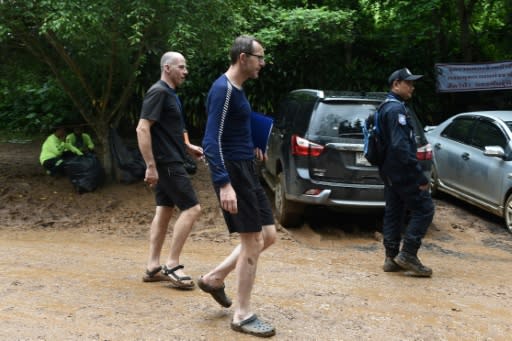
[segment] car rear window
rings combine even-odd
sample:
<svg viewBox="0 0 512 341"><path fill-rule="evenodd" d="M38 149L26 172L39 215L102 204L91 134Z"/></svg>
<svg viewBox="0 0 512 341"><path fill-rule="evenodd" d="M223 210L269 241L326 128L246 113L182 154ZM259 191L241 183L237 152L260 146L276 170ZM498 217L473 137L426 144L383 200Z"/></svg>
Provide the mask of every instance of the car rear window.
<svg viewBox="0 0 512 341"><path fill-rule="evenodd" d="M366 103L332 103L320 102L317 107L311 121L309 132L314 135L334 137L362 137L362 124L369 114L376 110L378 104Z"/></svg>

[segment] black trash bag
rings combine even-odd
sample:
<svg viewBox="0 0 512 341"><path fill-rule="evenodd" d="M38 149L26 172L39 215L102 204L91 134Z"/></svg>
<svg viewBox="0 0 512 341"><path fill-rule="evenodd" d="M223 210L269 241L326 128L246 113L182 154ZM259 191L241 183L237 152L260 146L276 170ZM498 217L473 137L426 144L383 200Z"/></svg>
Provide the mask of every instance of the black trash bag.
<svg viewBox="0 0 512 341"><path fill-rule="evenodd" d="M110 128L109 142L114 164L117 167L119 176L119 181L123 183L133 183L144 179L146 166L143 158L138 148L131 148L126 146L114 128Z"/></svg>
<svg viewBox="0 0 512 341"><path fill-rule="evenodd" d="M80 194L93 191L104 183L105 173L101 164L94 154L84 154L86 155L69 157L65 159L63 168L66 175L70 180L76 191Z"/></svg>

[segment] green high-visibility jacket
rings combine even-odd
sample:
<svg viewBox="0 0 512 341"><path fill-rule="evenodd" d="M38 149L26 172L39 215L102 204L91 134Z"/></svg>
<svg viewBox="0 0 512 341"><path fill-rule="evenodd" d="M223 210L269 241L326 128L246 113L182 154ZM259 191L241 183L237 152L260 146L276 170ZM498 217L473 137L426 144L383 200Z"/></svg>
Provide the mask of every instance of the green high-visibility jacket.
<svg viewBox="0 0 512 341"><path fill-rule="evenodd" d="M91 151L94 150L94 144L90 135L86 133L82 133L81 136L81 141L78 139L75 133L70 133L72 134L68 134L66 138L66 142L69 143L79 149L84 150L84 147L88 147L86 148Z"/></svg>
<svg viewBox="0 0 512 341"><path fill-rule="evenodd" d="M54 158L59 157L66 151L70 151L78 155L84 155L79 149L68 143L64 141L59 139L55 134L51 134L53 135L48 136L44 142L42 146L40 155L39 159L41 165L47 160Z"/></svg>

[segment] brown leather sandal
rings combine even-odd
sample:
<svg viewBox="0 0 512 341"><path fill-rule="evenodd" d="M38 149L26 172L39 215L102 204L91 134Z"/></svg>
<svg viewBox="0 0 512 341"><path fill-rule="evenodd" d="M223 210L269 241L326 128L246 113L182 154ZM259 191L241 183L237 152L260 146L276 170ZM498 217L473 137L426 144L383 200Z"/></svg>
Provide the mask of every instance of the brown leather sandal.
<svg viewBox="0 0 512 341"><path fill-rule="evenodd" d="M143 282L153 282L166 281L170 281L170 278L161 272L162 268L161 266L160 266L150 271L150 270L147 269L142 279Z"/></svg>

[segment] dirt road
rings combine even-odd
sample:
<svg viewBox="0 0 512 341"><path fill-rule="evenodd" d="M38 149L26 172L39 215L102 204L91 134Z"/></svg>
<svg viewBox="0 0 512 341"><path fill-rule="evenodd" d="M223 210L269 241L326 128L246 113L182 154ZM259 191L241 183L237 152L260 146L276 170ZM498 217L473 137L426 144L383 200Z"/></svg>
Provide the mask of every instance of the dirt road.
<svg viewBox="0 0 512 341"><path fill-rule="evenodd" d="M154 210L151 192L140 183L131 185L110 184L92 193L76 195L67 179L55 179L45 176L37 162L38 144L0 144L0 340L251 340L255 338L232 332L229 327L232 309L222 308L200 290L182 291L166 287L164 283L141 283L146 258L148 226ZM419 257L435 271L429 280L382 273L383 251L379 235L373 230L371 217L325 214L329 219L310 218L309 223L296 230L280 230L278 243L264 253L260 259L253 301L254 311L277 327L276 340L510 340L512 311L512 237L501 225L500 220L454 201L436 199L436 215ZM199 172L193 178L203 209L203 214L185 248L182 260L188 273L196 278L218 263L237 244L237 237L227 235L204 165L200 165ZM226 282L228 295L235 296L235 279L233 274Z"/></svg>

